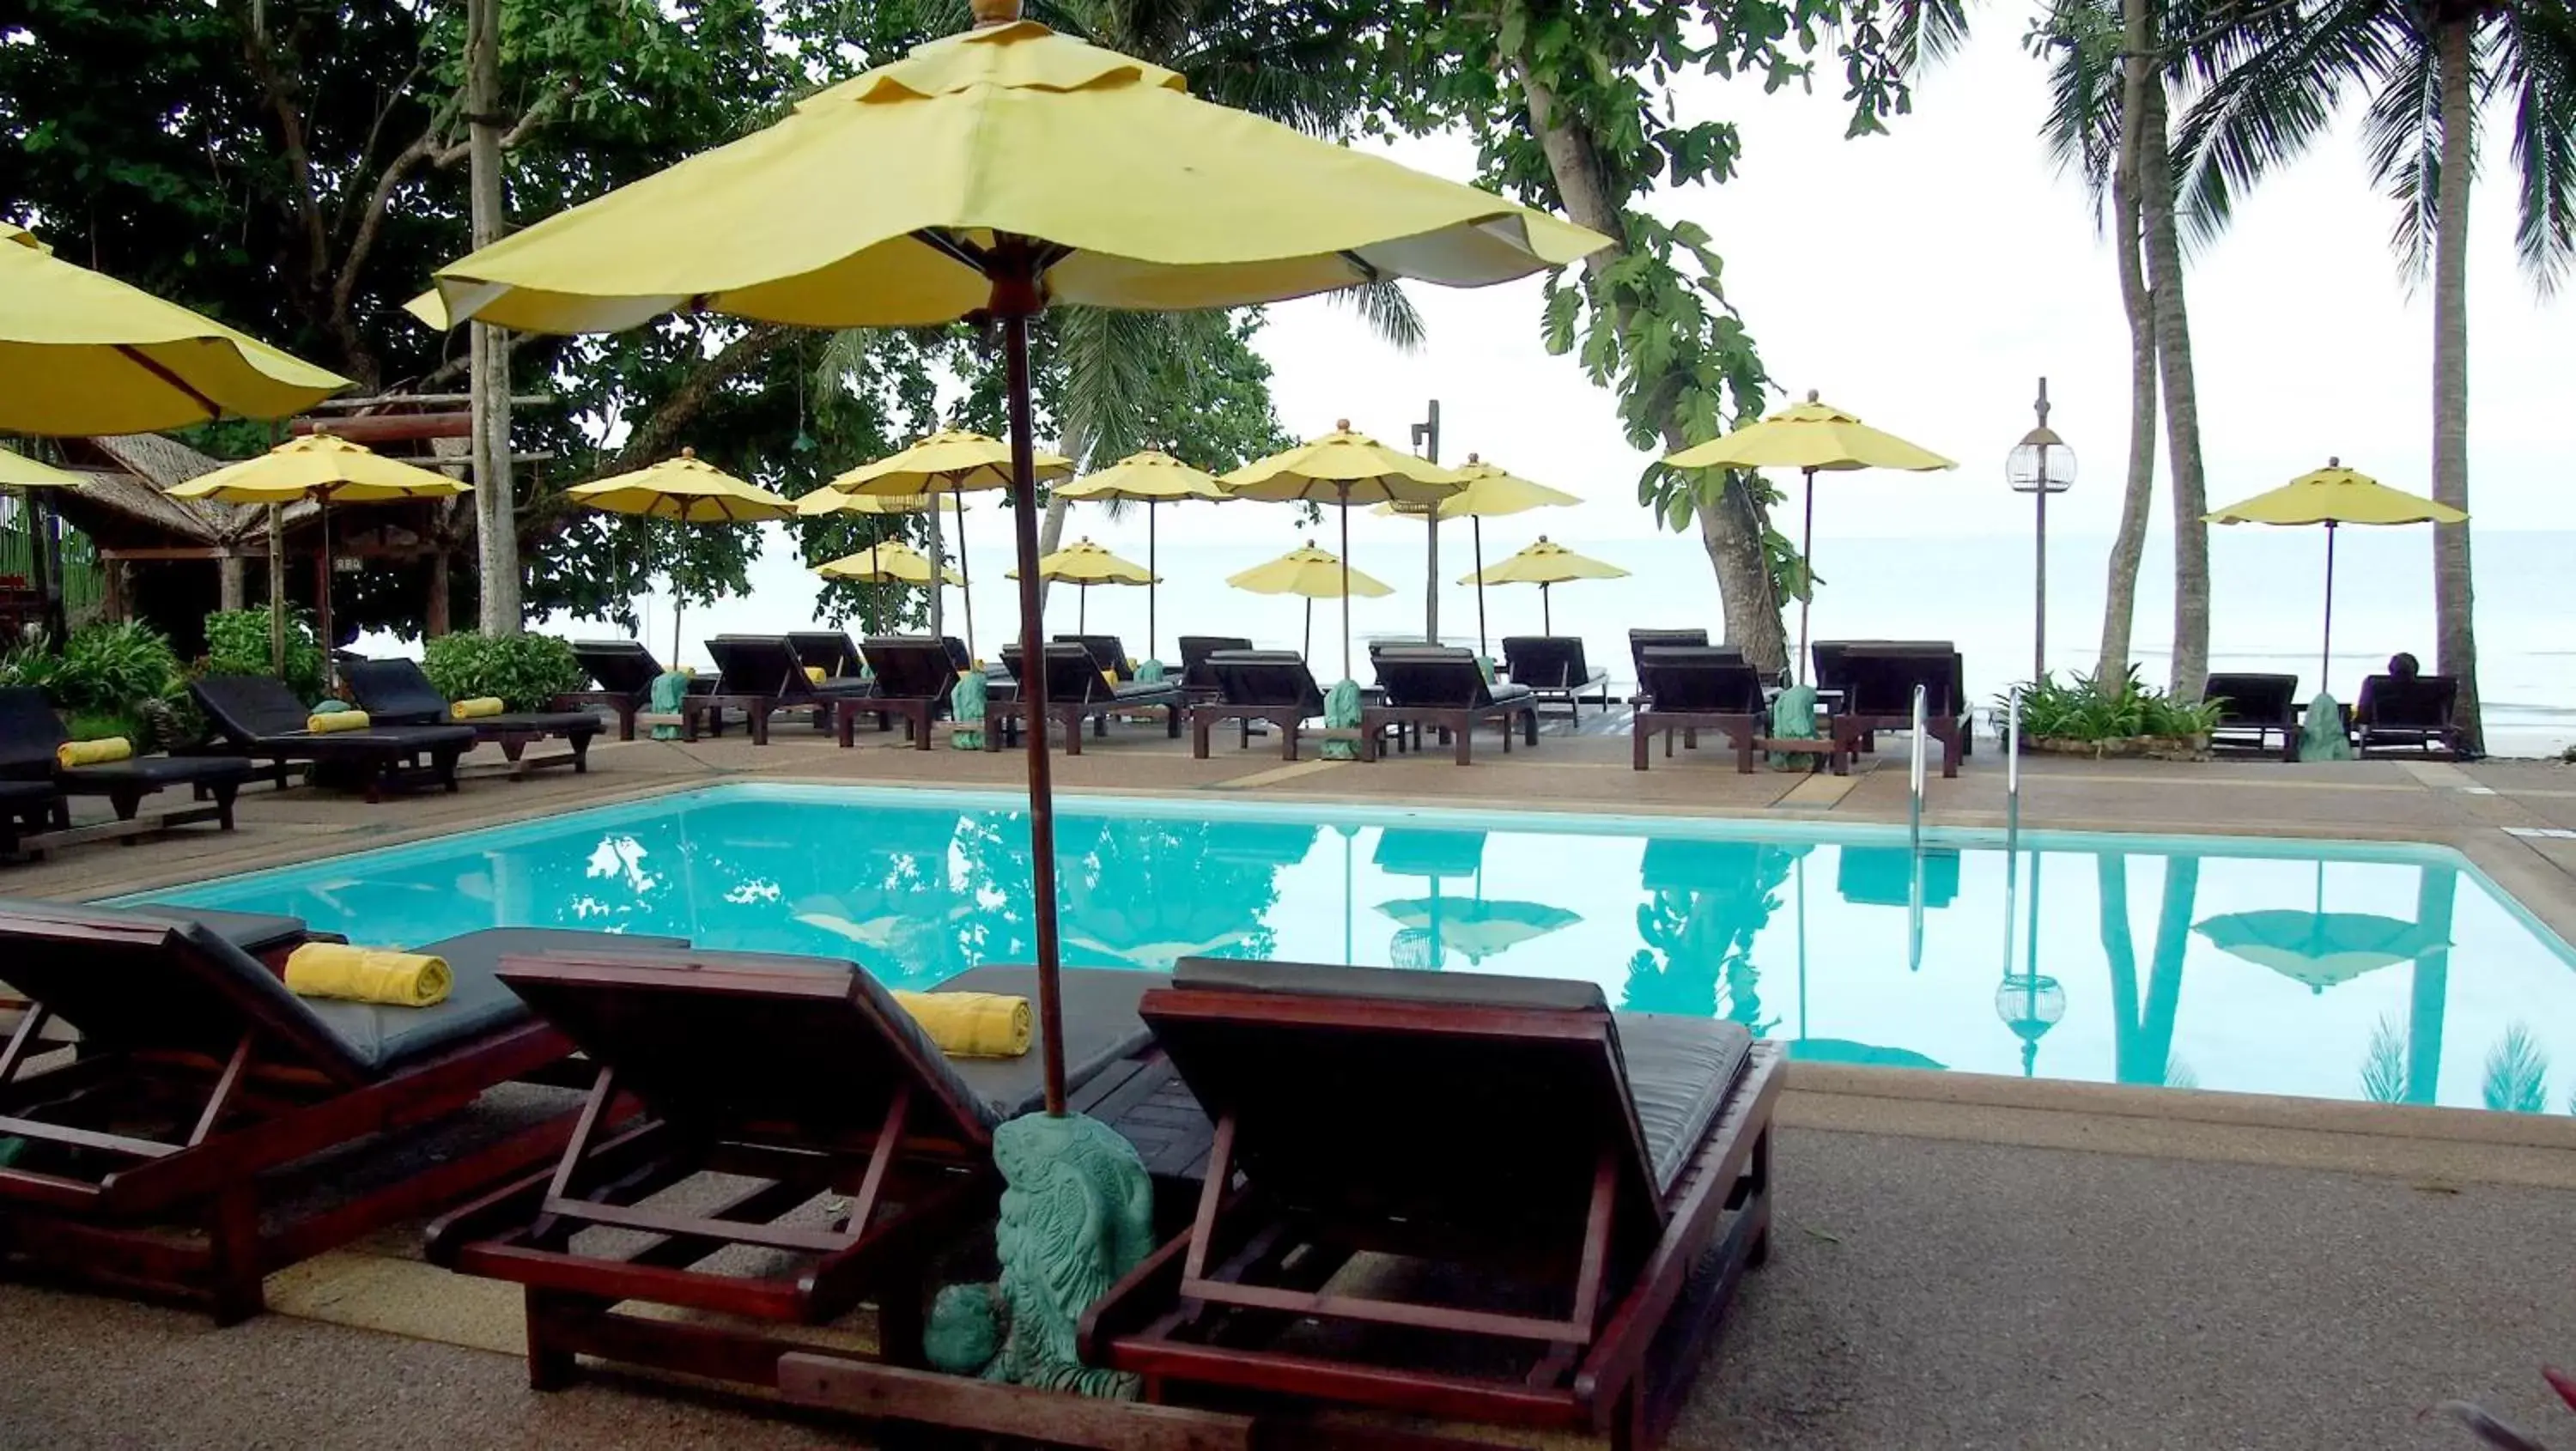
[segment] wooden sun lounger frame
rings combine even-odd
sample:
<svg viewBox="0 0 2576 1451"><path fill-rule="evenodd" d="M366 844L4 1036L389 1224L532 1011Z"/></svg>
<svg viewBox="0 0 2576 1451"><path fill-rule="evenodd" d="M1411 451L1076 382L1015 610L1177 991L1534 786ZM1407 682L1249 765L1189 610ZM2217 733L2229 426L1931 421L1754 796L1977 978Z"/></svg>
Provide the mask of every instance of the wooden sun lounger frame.
<svg viewBox="0 0 2576 1451"><path fill-rule="evenodd" d="M1618 1448L1655 1446L1677 1412L1693 1371L1742 1273L1767 1259L1772 1115L1783 1083L1783 1056L1775 1045L1757 1044L1721 1113L1663 1199L1662 1233L1623 1285L1609 1282L1620 1148L1605 1137L1597 1156L1581 1241L1574 1249L1572 1306L1564 1319L1507 1314L1415 1301L1324 1293L1323 1286L1354 1250L1372 1248L1440 1256L1444 1243L1335 1244L1285 1272L1282 1262L1296 1242L1285 1221L1255 1215L1257 1187L1233 1184L1237 1122L1230 1111L1217 1117L1215 1146L1191 1229L1166 1243L1095 1305L1082 1322L1079 1342L1084 1361L1142 1374L1151 1400L1176 1378L1260 1395L1364 1405L1446 1419L1608 1433ZM1177 1340L1170 1333L1212 1307L1384 1325L1549 1347L1526 1378L1510 1381L1337 1361L1234 1344ZM1563 1013L1483 1006L1281 996L1259 1003L1264 1020L1526 1042L1601 1032L1599 1021L1567 1023ZM1151 995L1153 1016L1233 1018L1247 1011L1241 994L1174 988ZM1285 1281L1265 1286L1244 1282L1254 1274Z"/></svg>
<svg viewBox="0 0 2576 1451"><path fill-rule="evenodd" d="M1052 653L1079 645L1087 673L1084 697L1067 699L1050 688L1046 704L1047 719L1061 730L1066 755L1079 756L1082 752L1082 725L1089 720L1095 736L1106 739L1108 719L1112 716L1158 710L1164 712L1167 739L1181 738L1187 699L1177 679L1168 680L1160 689L1126 697L1092 694L1091 681L1103 681L1098 670L1088 669L1094 657L1089 646L1078 640L1049 641L1037 668L1051 669L1050 660L1066 658ZM983 741L986 752L996 752L1017 739L1017 731L1032 728L1028 696L1014 688L1009 699L989 699Z"/></svg>
<svg viewBox="0 0 2576 1451"><path fill-rule="evenodd" d="M226 1326L262 1311L264 1275L391 1223L429 1212L556 1153L571 1125L560 1117L310 1216L263 1227L260 1174L367 1135L422 1125L464 1108L494 1085L538 1074L569 1056L573 1045L550 1026L528 1019L373 1079L352 1079L278 1053L272 1017L245 1002L248 1030L225 1058L156 1050L90 1049L66 1065L27 1075L30 1061L61 1045L40 1041L51 1011L39 1000L23 1014L0 1055L0 1134L113 1156L118 1166L91 1178L0 1166L0 1256L23 1256L63 1278L196 1306ZM180 1110L176 1137L150 1138L47 1121L30 1115L77 1108L116 1093ZM115 930L55 921L54 935L113 942Z"/></svg>

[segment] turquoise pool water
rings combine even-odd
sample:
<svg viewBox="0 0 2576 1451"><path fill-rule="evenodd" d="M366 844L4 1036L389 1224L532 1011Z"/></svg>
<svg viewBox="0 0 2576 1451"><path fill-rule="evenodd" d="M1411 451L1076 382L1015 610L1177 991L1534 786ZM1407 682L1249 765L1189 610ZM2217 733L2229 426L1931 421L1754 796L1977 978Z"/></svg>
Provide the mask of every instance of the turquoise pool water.
<svg viewBox="0 0 2576 1451"><path fill-rule="evenodd" d="M1732 1017L1806 1058L2070 1079L2562 1113L2576 1111L2576 957L2454 853L2428 848L2034 833L2010 854L1993 835L1945 834L1918 857L1901 832L1672 821L1065 797L1059 804L1059 872L1068 963L1162 969L1186 954L1236 955L1593 979L1624 1009ZM977 963L1031 956L1026 826L1007 794L753 786L713 789L153 894L162 900L290 913L366 942L417 942L489 925L559 926L685 935L702 946L843 955L899 986L926 986Z"/></svg>

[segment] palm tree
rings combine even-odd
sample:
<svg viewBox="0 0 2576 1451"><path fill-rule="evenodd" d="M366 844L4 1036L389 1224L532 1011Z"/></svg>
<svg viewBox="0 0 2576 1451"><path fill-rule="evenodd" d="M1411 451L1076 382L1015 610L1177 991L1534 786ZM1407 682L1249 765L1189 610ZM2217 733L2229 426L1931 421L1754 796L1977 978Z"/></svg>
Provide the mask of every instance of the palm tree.
<svg viewBox="0 0 2576 1451"><path fill-rule="evenodd" d="M2132 395L2130 445L2121 523L2108 564L2104 626L2095 680L2116 680L2127 673L2137 576L2151 512L2155 430L2161 400L2174 489L2175 607L2170 689L2196 699L2206 679L2209 599L2205 486L2167 120L2178 51L2165 32L2188 24L2185 4L2167 0L2062 0L2038 33L2051 58L2052 107L2043 134L2058 165L2084 176L2098 209L2107 200L2123 304L2131 335Z"/></svg>
<svg viewBox="0 0 2576 1451"><path fill-rule="evenodd" d="M2502 95L2513 105L2519 248L2524 265L2544 292L2556 283L2576 249L2576 15L2560 0L2288 0L2258 5L2193 48L2193 62L2208 83L2185 117L2179 146L2189 160L2180 196L2184 213L2203 232L2224 224L2238 195L2276 167L2301 155L2355 90L2367 97L2363 136L2375 182L2399 205L2392 241L2407 276L2433 278L2433 496L2451 507L2468 510L2466 246L2479 102ZM2470 539L2467 525L2439 525L2434 536L2439 670L2459 679L2458 722L2473 749L2483 743L2477 691Z"/></svg>

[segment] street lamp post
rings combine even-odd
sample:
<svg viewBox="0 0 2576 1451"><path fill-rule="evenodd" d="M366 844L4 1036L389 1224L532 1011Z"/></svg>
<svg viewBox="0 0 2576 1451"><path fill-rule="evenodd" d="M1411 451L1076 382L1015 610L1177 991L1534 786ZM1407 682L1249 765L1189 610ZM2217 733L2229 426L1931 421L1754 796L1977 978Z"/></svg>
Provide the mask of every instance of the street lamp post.
<svg viewBox="0 0 2576 1451"><path fill-rule="evenodd" d="M2046 593L2046 506L2049 495L2064 492L2075 482L2076 454L2047 424L2050 408L2045 377L2039 380L2036 404L2037 425L2011 450L2007 460L2007 480L2015 491L2033 494L2035 502L2034 663L2032 678L2034 684L2046 676L2045 629Z"/></svg>
<svg viewBox="0 0 2576 1451"><path fill-rule="evenodd" d="M1440 522L1439 508L1435 503L1426 514L1426 644L1439 645L1439 601L1440 575L1438 530ZM1421 456L1436 465L1439 459L1441 430L1439 400L1428 401L1426 418L1410 426L1411 441Z"/></svg>

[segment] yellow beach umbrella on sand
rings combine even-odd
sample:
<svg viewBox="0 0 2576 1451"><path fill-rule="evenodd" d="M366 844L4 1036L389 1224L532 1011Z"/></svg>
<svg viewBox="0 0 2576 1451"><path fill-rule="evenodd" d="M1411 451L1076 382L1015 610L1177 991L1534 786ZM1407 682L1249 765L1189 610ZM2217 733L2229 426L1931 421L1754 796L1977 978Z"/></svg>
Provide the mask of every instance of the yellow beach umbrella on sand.
<svg viewBox="0 0 2576 1451"><path fill-rule="evenodd" d="M169 497L241 505L283 504L311 499L318 506L321 543L317 555L317 613L327 673L334 644L330 601L331 545L329 511L333 504L385 503L452 497L471 492L471 486L449 476L379 455L361 445L320 431L285 442L261 455L223 467L168 489Z"/></svg>
<svg viewBox="0 0 2576 1451"><path fill-rule="evenodd" d="M1804 401L1716 439L1668 455L1664 463L1679 468L1797 468L1805 477L1801 557L1812 580L1812 534L1815 473L1880 468L1913 472L1955 469L1956 462L1862 423L1857 416L1822 402L1813 390ZM1797 667L1800 682L1806 679L1810 588L1802 592Z"/></svg>
<svg viewBox="0 0 2576 1451"><path fill-rule="evenodd" d="M1055 496L1069 500L1142 502L1146 506L1148 527L1147 573L1158 573L1157 512L1161 503L1194 500L1219 502L1231 497L1215 476L1186 464L1163 451L1147 450L1128 456L1114 464L1057 488ZM1147 655L1150 660L1158 651L1157 588L1148 583L1149 621Z"/></svg>
<svg viewBox="0 0 2576 1451"><path fill-rule="evenodd" d="M1146 310L1237 307L1403 277L1479 286L1564 264L1608 244L1608 239L1473 189L1190 97L1179 74L1020 22L1011 0L975 0L982 24L809 97L779 123L523 230L438 274L449 316L538 332L623 329L677 308L819 327L933 325L981 312L1002 331L1025 651L1040 650L1028 320L1052 301ZM1045 731L1027 731L1035 957L1046 1110L1065 1111L1051 769ZM1041 672L1023 704L1036 720L1045 706Z"/></svg>
<svg viewBox="0 0 2576 1451"><path fill-rule="evenodd" d="M2304 474L2280 487L2208 514L2206 520L2223 524L2256 523L2283 526L2323 525L2326 532L2325 606L2319 690L2327 689L2326 674L2331 668L2331 638L2334 585L2335 530L2342 524L2389 526L2422 523L2463 523L2469 516L2455 508L2383 485L2330 457L2327 467Z"/></svg>
<svg viewBox="0 0 2576 1451"><path fill-rule="evenodd" d="M1337 421L1334 432L1228 472L1221 481L1235 497L1254 500L1332 503L1340 509L1343 565L1347 569L1349 508L1354 504L1405 503L1436 506L1461 488L1457 473L1353 431L1347 419ZM1351 677L1349 589L1342 590L1342 676Z"/></svg>
<svg viewBox="0 0 2576 1451"><path fill-rule="evenodd" d="M1480 522L1486 517L1502 517L1538 508L1579 505L1578 497L1517 476L1471 452L1464 463L1454 470L1464 487L1435 507L1414 505L1380 504L1374 513L1423 519L1433 523L1464 518L1472 525L1475 574L1484 573ZM1477 585L1480 655L1489 653L1483 583Z"/></svg>
<svg viewBox="0 0 2576 1451"><path fill-rule="evenodd" d="M825 488L843 496L900 499L946 496L950 500L957 529L960 578L966 617L966 643L971 654L974 648L970 570L966 570L963 519L965 493L1008 488L1014 475L1011 445L971 430L945 429L933 433L887 457L853 468L829 481ZM1029 475L1034 482L1051 482L1072 476L1073 462L1058 455L1032 451Z"/></svg>
<svg viewBox="0 0 2576 1451"><path fill-rule="evenodd" d="M294 414L351 385L350 380L309 364L210 319L59 257L24 228L0 222L0 431L51 436L78 436L151 432L229 417L270 418Z"/></svg>
<svg viewBox="0 0 2576 1451"><path fill-rule="evenodd" d="M1376 599L1394 593L1392 587L1360 570L1348 568L1342 559L1310 542L1278 559L1231 576L1226 582L1229 586L1261 594L1295 594L1306 599L1304 646L1300 653L1310 655L1313 600L1342 598L1347 594Z"/></svg>
<svg viewBox="0 0 2576 1451"><path fill-rule="evenodd" d="M1460 583L1494 584L1527 583L1539 585L1542 596L1543 632L1552 634L1552 614L1549 608L1549 591L1555 583L1586 579L1627 578L1631 572L1566 548L1542 535L1538 540L1492 568L1460 578Z"/></svg>
<svg viewBox="0 0 2576 1451"><path fill-rule="evenodd" d="M568 497L591 508L608 512L698 524L754 523L785 518L796 512L794 504L783 496L726 473L698 459L689 447L678 455L634 471L578 485L566 491ZM673 576L674 609L671 668L678 668L683 603L681 582Z"/></svg>
<svg viewBox="0 0 2576 1451"><path fill-rule="evenodd" d="M1037 571L1041 579L1075 585L1079 592L1077 632L1087 630L1087 596L1089 588L1100 585L1153 586L1157 578L1144 567L1119 556L1086 537L1054 553L1042 557ZM1008 572L1008 577L1017 580L1022 572L1015 568Z"/></svg>
<svg viewBox="0 0 2576 1451"><path fill-rule="evenodd" d="M28 489L78 486L81 481L79 476L4 448L0 448L0 485Z"/></svg>

